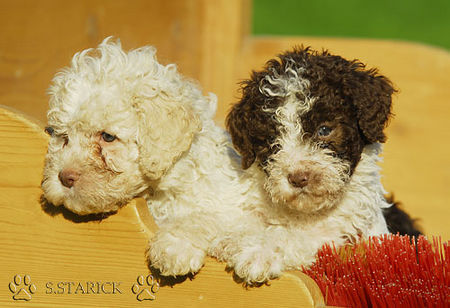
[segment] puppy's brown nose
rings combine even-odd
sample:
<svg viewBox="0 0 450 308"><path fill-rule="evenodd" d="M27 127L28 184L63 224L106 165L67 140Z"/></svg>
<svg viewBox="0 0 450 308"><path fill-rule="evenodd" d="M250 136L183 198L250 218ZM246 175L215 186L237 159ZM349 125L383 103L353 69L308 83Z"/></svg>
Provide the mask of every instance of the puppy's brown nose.
<svg viewBox="0 0 450 308"><path fill-rule="evenodd" d="M71 188L74 184L79 178L80 177L80 173L73 169L67 168L69 169L63 169L59 174L59 179L63 186L64 185L66 187Z"/></svg>
<svg viewBox="0 0 450 308"><path fill-rule="evenodd" d="M306 171L296 171L298 172L290 173L288 176L288 180L291 185L295 187L303 188L308 185L308 183L310 176L310 172Z"/></svg>

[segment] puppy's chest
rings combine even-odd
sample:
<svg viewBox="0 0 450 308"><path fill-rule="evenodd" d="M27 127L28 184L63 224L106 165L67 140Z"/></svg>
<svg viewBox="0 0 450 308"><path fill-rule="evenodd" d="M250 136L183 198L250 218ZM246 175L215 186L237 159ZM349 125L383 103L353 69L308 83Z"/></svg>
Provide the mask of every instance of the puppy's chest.
<svg viewBox="0 0 450 308"><path fill-rule="evenodd" d="M309 214L272 208L271 210L264 213L259 213L259 216L267 227L279 227L291 230L293 232L301 232L304 234L310 234L315 238L320 237L332 239L336 239L341 237L356 236L365 232L354 226L353 220L364 221L367 226L370 226L370 221L358 214L352 214L347 211L343 211L337 207L327 213L317 214Z"/></svg>

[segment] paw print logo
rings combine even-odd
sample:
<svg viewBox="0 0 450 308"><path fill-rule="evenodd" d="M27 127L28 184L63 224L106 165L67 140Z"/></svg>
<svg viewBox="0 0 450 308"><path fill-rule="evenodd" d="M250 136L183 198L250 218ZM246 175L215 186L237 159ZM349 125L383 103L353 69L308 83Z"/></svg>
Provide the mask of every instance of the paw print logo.
<svg viewBox="0 0 450 308"><path fill-rule="evenodd" d="M15 300L19 300L30 301L32 298L32 293L33 295L36 291L36 287L31 281L30 275L26 275L22 276L18 274L14 276L13 281L9 283L9 289L13 294L12 298Z"/></svg>
<svg viewBox="0 0 450 308"><path fill-rule="evenodd" d="M143 275L139 275L137 279L137 283L134 283L132 287L132 292L135 294L138 301L153 300L157 299L156 298L154 294L155 293L159 290L159 282L155 281L152 275L149 275L145 277Z"/></svg>

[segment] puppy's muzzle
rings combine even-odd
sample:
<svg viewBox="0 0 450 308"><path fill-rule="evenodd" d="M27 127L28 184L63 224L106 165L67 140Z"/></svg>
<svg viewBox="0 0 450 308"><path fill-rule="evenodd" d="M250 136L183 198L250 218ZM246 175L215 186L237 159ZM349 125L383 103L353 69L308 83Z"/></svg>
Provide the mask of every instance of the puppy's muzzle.
<svg viewBox="0 0 450 308"><path fill-rule="evenodd" d="M67 168L69 169L63 169L58 175L58 177L63 186L68 187L66 188L71 188L79 178L80 177L80 173L77 171L73 169Z"/></svg>

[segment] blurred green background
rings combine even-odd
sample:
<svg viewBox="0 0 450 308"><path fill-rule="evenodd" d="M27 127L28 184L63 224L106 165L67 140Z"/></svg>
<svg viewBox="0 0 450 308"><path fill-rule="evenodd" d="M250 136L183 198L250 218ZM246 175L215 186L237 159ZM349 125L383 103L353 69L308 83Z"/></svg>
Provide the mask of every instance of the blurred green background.
<svg viewBox="0 0 450 308"><path fill-rule="evenodd" d="M288 35L342 37L375 38L382 39L394 39L419 42L450 49L450 0L330 0L253 0L253 35Z"/></svg>

